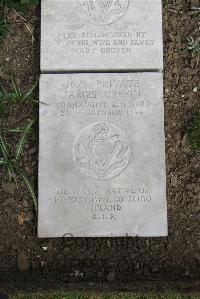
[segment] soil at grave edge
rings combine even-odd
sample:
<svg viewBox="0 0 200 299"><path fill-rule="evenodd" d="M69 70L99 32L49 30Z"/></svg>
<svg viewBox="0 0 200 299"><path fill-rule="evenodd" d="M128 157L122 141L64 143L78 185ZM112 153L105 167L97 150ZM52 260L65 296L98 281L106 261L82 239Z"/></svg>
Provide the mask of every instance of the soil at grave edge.
<svg viewBox="0 0 200 299"><path fill-rule="evenodd" d="M167 191L169 223L169 236L165 238L116 238L38 239L36 232L36 221L33 213L31 197L21 183L17 189L14 183L0 183L0 279L1 287L10 291L15 289L47 287L55 288L73 285L80 287L84 285L90 287L99 287L107 283L105 287L121 288L125 285L129 288L148 289L155 287L160 291L163 285L178 288L186 287L194 290L199 288L198 282L200 275L200 175L199 154L188 147L185 134L195 111L199 110L200 104L197 89L199 82L199 55L186 50L186 36L193 35L198 35L199 18L198 14L190 14L190 9L185 1L176 1L176 4L168 4L163 7L164 46L164 88L167 178ZM4 62L4 72L15 75L19 84L25 89L32 85L39 73L39 29L40 8L30 8L25 17L29 22L25 25L23 18L17 16L6 37L1 41L0 54L0 65ZM24 166L30 177L37 181L38 129L30 137L23 157ZM15 110L9 119L1 120L1 126L5 126L10 123L19 125L23 123L24 119L37 117L37 104ZM6 79L1 72L1 79L7 84ZM16 143L15 136L10 142Z"/></svg>

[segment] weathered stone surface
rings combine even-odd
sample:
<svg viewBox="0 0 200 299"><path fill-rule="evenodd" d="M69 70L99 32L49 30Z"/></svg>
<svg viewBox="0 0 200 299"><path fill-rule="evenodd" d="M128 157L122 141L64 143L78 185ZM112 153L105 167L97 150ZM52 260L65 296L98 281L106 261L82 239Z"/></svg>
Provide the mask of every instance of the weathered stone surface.
<svg viewBox="0 0 200 299"><path fill-rule="evenodd" d="M41 30L41 70L48 72L54 71L85 70L149 70L162 69L163 65L162 40L162 23L161 0L113 0L109 1L101 0L42 0Z"/></svg>
<svg viewBox="0 0 200 299"><path fill-rule="evenodd" d="M167 219L165 189L165 168L162 87L162 73L122 73L118 74L88 73L86 74L66 74L42 75L40 82L40 143L39 166L39 237L50 237L141 236L167 236Z"/></svg>

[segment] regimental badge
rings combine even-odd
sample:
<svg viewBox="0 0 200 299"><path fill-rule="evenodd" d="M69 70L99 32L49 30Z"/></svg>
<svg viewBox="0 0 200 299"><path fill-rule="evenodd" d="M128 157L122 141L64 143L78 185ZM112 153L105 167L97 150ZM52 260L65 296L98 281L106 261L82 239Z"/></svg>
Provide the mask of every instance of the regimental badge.
<svg viewBox="0 0 200 299"><path fill-rule="evenodd" d="M112 124L104 122L98 122L90 125L82 130L75 140L73 150L73 154L75 163L82 173L89 177L94 179L103 180L110 179L117 176L124 171L130 161L131 153L130 147L127 139L121 129Z"/></svg>
<svg viewBox="0 0 200 299"><path fill-rule="evenodd" d="M129 0L84 0L80 1L81 0L77 1L76 8L78 12L82 19L86 21L95 25L107 25L113 23L117 21L124 15L128 8L129 2Z"/></svg>

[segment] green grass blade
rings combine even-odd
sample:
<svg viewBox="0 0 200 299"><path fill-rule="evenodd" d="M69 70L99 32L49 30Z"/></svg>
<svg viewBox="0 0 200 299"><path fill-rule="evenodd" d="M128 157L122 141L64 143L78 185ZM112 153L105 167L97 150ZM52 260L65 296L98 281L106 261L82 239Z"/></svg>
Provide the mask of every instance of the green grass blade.
<svg viewBox="0 0 200 299"><path fill-rule="evenodd" d="M0 159L0 167L1 165L6 166L7 165L6 161L2 159Z"/></svg>
<svg viewBox="0 0 200 299"><path fill-rule="evenodd" d="M4 102L5 101L11 100L10 101L15 104L16 102L17 96L15 92L10 92L6 94L5 94L3 98L4 98Z"/></svg>
<svg viewBox="0 0 200 299"><path fill-rule="evenodd" d="M17 96L14 92L12 93L0 94L0 103L5 105L8 104L9 100L12 104L16 104L17 102Z"/></svg>
<svg viewBox="0 0 200 299"><path fill-rule="evenodd" d="M13 77L11 77L12 82L17 98L17 100L20 102L22 96L21 91L19 86Z"/></svg>
<svg viewBox="0 0 200 299"><path fill-rule="evenodd" d="M10 182L14 176L14 168L10 159L10 154L5 141L4 138L0 132L0 152L3 156L4 163L4 167L5 165L7 169L7 173L9 180Z"/></svg>
<svg viewBox="0 0 200 299"><path fill-rule="evenodd" d="M0 132L0 150L2 154L5 161L7 161L9 157L9 151L5 142L4 138Z"/></svg>
<svg viewBox="0 0 200 299"><path fill-rule="evenodd" d="M3 117L1 118L5 117L6 113L5 107L4 107L3 103L0 102L0 118Z"/></svg>
<svg viewBox="0 0 200 299"><path fill-rule="evenodd" d="M22 133L22 135L20 139L18 144L17 144L15 156L15 163L17 163L18 162L23 151L26 140L27 135L30 131L30 129L32 126L35 120L30 120L32 121L29 121L27 125L25 127Z"/></svg>
<svg viewBox="0 0 200 299"><path fill-rule="evenodd" d="M6 163L6 165L4 165L8 168L7 169L8 180L11 182L14 177L15 179L15 175L14 170L12 165Z"/></svg>
<svg viewBox="0 0 200 299"><path fill-rule="evenodd" d="M32 198L33 202L36 212L37 212L37 199L32 185L29 179L25 173L23 171L19 170L18 171L18 172L21 178L24 182Z"/></svg>
<svg viewBox="0 0 200 299"><path fill-rule="evenodd" d="M22 133L24 131L24 127L18 127L14 128L8 128L2 129L3 132L10 133ZM33 131L31 127L28 131L28 133L31 133Z"/></svg>
<svg viewBox="0 0 200 299"><path fill-rule="evenodd" d="M33 92L36 87L38 83L37 80L35 83L29 90L21 99L20 101L23 105L24 102L25 104L27 100Z"/></svg>
<svg viewBox="0 0 200 299"><path fill-rule="evenodd" d="M44 105L49 106L51 106L49 104L42 101L33 100L32 102L33 102Z"/></svg>
<svg viewBox="0 0 200 299"><path fill-rule="evenodd" d="M9 25L4 21L0 21L0 40L3 36L4 37L5 34L8 29Z"/></svg>
<svg viewBox="0 0 200 299"><path fill-rule="evenodd" d="M4 94L8 94L7 93L6 89L1 85L3 84L0 84L0 91L4 93Z"/></svg>

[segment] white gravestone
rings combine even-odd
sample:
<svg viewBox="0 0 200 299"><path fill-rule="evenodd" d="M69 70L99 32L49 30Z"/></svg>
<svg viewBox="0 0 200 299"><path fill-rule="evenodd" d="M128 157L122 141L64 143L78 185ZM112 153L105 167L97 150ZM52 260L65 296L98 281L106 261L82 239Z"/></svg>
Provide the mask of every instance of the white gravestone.
<svg viewBox="0 0 200 299"><path fill-rule="evenodd" d="M62 71L111 70L160 70L163 68L162 41L162 19L161 0L43 0L41 4L42 5L41 24L41 68L42 72Z"/></svg>
<svg viewBox="0 0 200 299"><path fill-rule="evenodd" d="M39 224L38 233L39 237L82 237L125 236L167 236L167 212L165 192L165 167L162 86L162 73L148 73L124 73L57 74L42 74L40 82L40 142L39 165Z"/></svg>

